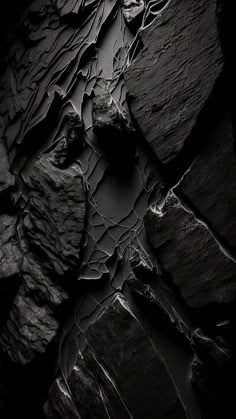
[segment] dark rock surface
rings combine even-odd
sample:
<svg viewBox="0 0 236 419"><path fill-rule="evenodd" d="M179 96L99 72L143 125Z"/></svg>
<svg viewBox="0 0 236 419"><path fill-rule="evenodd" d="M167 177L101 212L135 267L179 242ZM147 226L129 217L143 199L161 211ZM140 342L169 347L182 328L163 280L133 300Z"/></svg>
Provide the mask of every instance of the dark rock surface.
<svg viewBox="0 0 236 419"><path fill-rule="evenodd" d="M102 94L94 97L93 101L92 106L92 114L93 128L94 132L100 135L114 134L125 135L129 134L132 129L131 121L127 112L118 102L114 100L114 99L108 91ZM112 141L112 136L109 140Z"/></svg>
<svg viewBox="0 0 236 419"><path fill-rule="evenodd" d="M57 312L59 307L68 300L69 296L67 290L71 281L76 278L78 273L81 248L85 223L86 207L86 193L83 176L77 163L62 170L52 165L55 155L51 153L40 158L34 165L28 184L30 188L28 204L23 212L19 227L22 235L21 239L24 255L24 261L21 271L23 275L23 282L13 303L8 320L0 336L1 346L9 355L12 360L24 364L30 362L40 353L45 352L48 346L56 337L59 327ZM8 269L20 269L11 260ZM10 257L15 257L13 252Z"/></svg>
<svg viewBox="0 0 236 419"><path fill-rule="evenodd" d="M145 217L145 226L149 240L154 248L160 262L166 272L169 276L169 280L175 285L184 301L189 307L196 308L204 307L214 303L223 304L235 301L236 293L236 264L223 253L206 227L206 226L196 220L192 214L184 209L174 194L170 194L167 199L164 206L160 212L155 212L149 209Z"/></svg>
<svg viewBox="0 0 236 419"><path fill-rule="evenodd" d="M0 13L1 52L8 46L7 56L0 56L0 393L0 418L7 419L113 418L120 419L214 419L231 418L234 411L235 390L229 380L236 375L235 302L236 288L234 254L235 219L234 200L235 166L234 133L234 37L230 32L230 24L234 24L234 14L226 0L133 0L33 0L25 11L26 0L16 4L9 0ZM18 18L17 33L10 33Z"/></svg>
<svg viewBox="0 0 236 419"><path fill-rule="evenodd" d="M54 275L62 276L77 270L80 257L80 249L85 223L86 201L86 193L83 176L79 165L75 164L66 168L65 170L61 170L53 165L51 161L54 157L43 155L35 164L27 185L30 189L29 196L29 201L23 213L23 231L26 239L35 250L35 255L41 254L41 261L43 268L49 271Z"/></svg>
<svg viewBox="0 0 236 419"><path fill-rule="evenodd" d="M50 400L46 408L47 418L77 418L81 417L100 418L112 417L117 419L134 417L138 419L149 418L187 418L186 413L176 388L158 352L129 308L123 297L117 296L110 305L88 329L85 333L85 345L67 382L68 386L64 394L57 381L52 387Z"/></svg>
<svg viewBox="0 0 236 419"><path fill-rule="evenodd" d="M10 166L9 164L7 151L3 142L0 139L0 194L1 200L5 199L3 194L7 192L12 189L12 188L15 184L15 178L11 172L10 171ZM0 206L0 210L1 212L1 208Z"/></svg>
<svg viewBox="0 0 236 419"><path fill-rule="evenodd" d="M16 234L16 217L14 216L5 214L0 216L0 280L13 278L19 276L21 271L21 267L23 260L23 256Z"/></svg>
<svg viewBox="0 0 236 419"><path fill-rule="evenodd" d="M55 166L60 168L64 168L74 161L77 156L82 150L84 147L84 126L83 122L80 118L79 115L74 112L70 112L65 118L66 119L65 124L65 135L62 140L61 138L54 150L54 155L51 161L52 161Z"/></svg>
<svg viewBox="0 0 236 419"><path fill-rule="evenodd" d="M142 305L146 313L149 312L153 319L157 318L159 322L162 323L165 330L169 330L171 335L181 339L182 343L187 344L188 347L190 347L190 340L191 336L190 329L181 318L181 316L175 311L171 305L169 307L164 304L161 298L160 291L156 290L150 285L145 284L133 277L128 279L128 286L134 296Z"/></svg>
<svg viewBox="0 0 236 419"><path fill-rule="evenodd" d="M194 386L200 395L202 399L208 408L209 416L217 415L229 412L232 401L230 399L232 396L230 386L230 379L232 372L232 351L228 342L223 337L219 335L214 338L205 335L200 329L196 329L192 335L192 345L195 353L192 365L192 374L191 379ZM225 402L225 409L222 410L220 400Z"/></svg>
<svg viewBox="0 0 236 419"><path fill-rule="evenodd" d="M57 316L57 312L59 307L68 300L69 296L67 292L61 286L50 279L35 262L33 258L28 255L24 263L24 268L23 281L13 302L8 319L0 335L0 343L3 350L8 353L12 361L25 365L30 362L38 355L45 352L48 346L56 337L60 325Z"/></svg>
<svg viewBox="0 0 236 419"><path fill-rule="evenodd" d="M156 266L152 264L150 260L148 260L147 256L138 251L136 251L132 257L131 256L130 262L132 269L133 272L136 278L145 283L150 283L154 282L157 278L157 268Z"/></svg>
<svg viewBox="0 0 236 419"><path fill-rule="evenodd" d="M16 217L13 215L2 214L0 217L0 294L1 298L0 311L0 328L3 326L8 316L11 305L22 279L22 275L23 253L20 247L20 245L17 239L16 228Z"/></svg>
<svg viewBox="0 0 236 419"><path fill-rule="evenodd" d="M206 1L202 0L198 1L192 0L173 0L157 17L152 25L140 32L141 39L143 46L135 61L130 65L125 73L125 77L130 97L130 103L132 114L137 121L145 137L155 151L159 159L164 163L168 163L178 155L196 122L198 115L207 100L222 69L223 61L217 25L217 0Z"/></svg>
<svg viewBox="0 0 236 419"><path fill-rule="evenodd" d="M94 97L92 103L92 114L93 132L97 135L99 143L101 144L104 154L110 163L111 167L116 169L121 172L132 167L135 152L134 133L134 129L131 122L130 116L126 109L117 101L113 98L109 92L105 92ZM122 160L122 167L120 167L120 163Z"/></svg>
<svg viewBox="0 0 236 419"><path fill-rule="evenodd" d="M232 198L236 189L236 170L235 147L235 140L233 130L232 112L230 106L225 103L220 96L217 103L218 111L214 120L208 127L207 134L203 137L204 145L201 149L198 156L192 166L190 171L186 174L179 187L179 191L183 194L198 212L208 223L216 234L217 233L228 247L230 247L236 256L236 226L234 202Z"/></svg>

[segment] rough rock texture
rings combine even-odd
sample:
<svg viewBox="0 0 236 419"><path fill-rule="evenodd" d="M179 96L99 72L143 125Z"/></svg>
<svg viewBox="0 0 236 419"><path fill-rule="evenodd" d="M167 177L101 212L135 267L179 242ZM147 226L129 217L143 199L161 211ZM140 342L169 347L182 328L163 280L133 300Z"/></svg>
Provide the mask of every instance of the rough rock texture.
<svg viewBox="0 0 236 419"><path fill-rule="evenodd" d="M191 213L186 211L174 195L170 193L161 212L155 212L149 209L145 218L145 226L148 237L154 248L160 262L169 277L170 281L174 284L187 305L193 308L200 308L213 303L224 304L235 301L236 293L236 265L232 260L225 256L206 227L201 223L197 221Z"/></svg>
<svg viewBox="0 0 236 419"><path fill-rule="evenodd" d="M2 332L0 338L1 346L9 355L12 360L25 364L33 360L35 356L46 351L47 347L56 337L59 327L57 315L58 309L69 297L68 292L64 290L68 287L68 281L75 278L78 273L82 240L85 223L86 201L86 194L83 177L79 166L75 164L62 171L52 164L55 156L52 152L49 156L45 155L36 162L32 171L28 184L30 188L28 204L23 212L20 226L22 237L21 237L24 254L24 263L22 267L23 282L13 303L7 323ZM12 270L15 264L11 264Z"/></svg>
<svg viewBox="0 0 236 419"><path fill-rule="evenodd" d="M23 256L16 234L16 217L4 214L0 216L0 282L4 279L8 279L20 275L22 262L23 262Z"/></svg>
<svg viewBox="0 0 236 419"><path fill-rule="evenodd" d="M4 144L0 139L0 192L1 200L4 199L3 193L8 191L12 189L12 188L15 184L15 178L11 172L10 173L10 168L8 159L8 155ZM0 210L1 212L1 208L0 206Z"/></svg>
<svg viewBox="0 0 236 419"><path fill-rule="evenodd" d="M49 418L77 418L81 417L94 418L106 418L110 417L120 419L134 417L138 419L149 418L187 418L186 413L176 388L157 350L147 336L144 329L134 316L123 298L118 296L100 316L94 324L89 327L85 333L85 345L67 382L66 392L61 391L58 382L54 384L50 393L51 397L45 409Z"/></svg>
<svg viewBox="0 0 236 419"><path fill-rule="evenodd" d="M176 157L183 147L197 119L199 113L207 100L222 69L223 61L217 25L217 0L206 1L202 0L198 1L192 0L172 0L170 5L159 14L153 24L142 31L140 35L143 47L136 59L129 67L125 73L125 77L130 97L130 104L133 116L137 121L146 139L151 144L161 162L166 163Z"/></svg>
<svg viewBox="0 0 236 419"><path fill-rule="evenodd" d="M235 301L235 264L233 260L235 228L234 192L235 172L233 131L235 126L229 95L234 100L234 34L230 33L230 22L234 23L234 16L227 0L147 0L143 1L105 0L33 0L25 11L5 58L0 55L0 307L0 417L7 419L83 418L148 419L214 419L231 418L235 408L235 389L230 384L230 376L236 376ZM1 52L5 48L10 28L4 29L8 20L1 5ZM5 4L14 23L17 10L22 9L28 0L16 5L10 0ZM167 193L173 186L176 197ZM169 198L161 209L167 194Z"/></svg>
<svg viewBox="0 0 236 419"><path fill-rule="evenodd" d="M61 170L54 166L47 155L43 155L35 164L28 183L30 189L29 196L29 202L23 214L23 229L25 237L31 244L35 250L36 257L39 252L44 267L54 275L64 276L65 274L75 272L78 267L80 256L80 248L85 222L86 200L86 192L83 177L79 166L75 164L63 170Z"/></svg>
<svg viewBox="0 0 236 419"><path fill-rule="evenodd" d="M12 215L2 214L0 217L0 294L1 298L0 311L0 328L3 326L8 316L11 305L22 279L22 272L23 254L17 239L16 228L16 217Z"/></svg>
<svg viewBox="0 0 236 419"><path fill-rule="evenodd" d="M24 276L23 283L19 290L11 308L9 318L0 336L0 344L4 351L8 353L12 361L23 364L27 364L40 354L45 352L48 346L56 337L59 327L59 323L55 316L55 309L69 298L68 294L64 291L62 287L55 285L46 277L41 278L41 283L38 279L39 274L35 279L30 277Z"/></svg>
<svg viewBox="0 0 236 419"><path fill-rule="evenodd" d="M207 136L203 137L203 146L191 169L185 176L179 187L179 189L199 213L208 223L216 234L217 233L234 252L236 257L236 224L234 202L232 198L236 189L236 170L235 147L235 140L233 132L232 113L230 107L222 102L222 98L219 98L217 103L218 107L218 112L216 117L207 130Z"/></svg>

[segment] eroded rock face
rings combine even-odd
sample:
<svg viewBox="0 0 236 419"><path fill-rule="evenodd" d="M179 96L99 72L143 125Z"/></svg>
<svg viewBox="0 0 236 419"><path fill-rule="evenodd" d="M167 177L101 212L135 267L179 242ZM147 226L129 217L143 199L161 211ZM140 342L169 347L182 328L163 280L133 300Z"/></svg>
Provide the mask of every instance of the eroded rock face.
<svg viewBox="0 0 236 419"><path fill-rule="evenodd" d="M4 279L8 279L20 275L22 262L23 262L23 256L18 240L17 242L16 227L16 216L4 215L0 215L0 282Z"/></svg>
<svg viewBox="0 0 236 419"><path fill-rule="evenodd" d="M28 185L30 189L29 196L29 202L23 214L23 228L26 239L36 248L35 254L37 255L37 251L42 254L43 267L55 275L62 276L68 272L75 270L78 266L80 255L80 248L85 222L86 200L86 194L83 176L80 167L76 164L71 166L63 171L51 164L49 156L45 155L36 162L29 180Z"/></svg>
<svg viewBox="0 0 236 419"><path fill-rule="evenodd" d="M0 328L4 325L9 313L10 308L13 300L22 280L22 275L23 253L18 240L16 230L16 224L17 220L14 215L1 214L0 217L0 294L1 298L0 313Z"/></svg>
<svg viewBox="0 0 236 419"><path fill-rule="evenodd" d="M168 275L171 282L175 285L186 304L190 307L195 308L199 308L207 306L213 303L226 304L235 301L236 293L236 283L235 279L236 271L236 264L223 253L214 239L206 227L195 219L193 215L182 207L178 199L173 194L169 194L161 213L156 213L149 208L144 221L148 237L156 252L161 264Z"/></svg>
<svg viewBox="0 0 236 419"><path fill-rule="evenodd" d="M133 417L141 419L145 417L152 418L187 418L186 413L172 380L165 366L141 325L130 310L126 302L121 296L117 296L110 305L88 329L85 333L85 345L68 380L67 395L60 388L57 381L53 386L50 393L51 397L46 407L47 417L69 418L87 417L91 419L95 417L102 418L110 417L117 418L128 418Z"/></svg>
<svg viewBox="0 0 236 419"><path fill-rule="evenodd" d="M0 139L0 193L1 199L4 199L3 193L9 192L13 187L15 184L15 178L13 175L10 171L10 166L9 164L7 151L3 142ZM0 210L1 212L1 208L0 206Z"/></svg>
<svg viewBox="0 0 236 419"><path fill-rule="evenodd" d="M223 66L223 60L217 26L217 0L207 1L201 0L197 3L193 0L174 0L158 16L152 25L143 30L140 34L143 45L141 52L125 73L125 78L130 96L130 104L133 116L137 121L145 137L155 151L159 159L164 163L169 162L179 154L195 123L199 114L211 92Z"/></svg>
<svg viewBox="0 0 236 419"><path fill-rule="evenodd" d="M57 307L66 301L69 297L62 287L54 284L45 276L41 278L41 282L38 281L39 274L34 278L24 275L23 284L19 290L11 308L9 317L0 337L0 343L3 350L9 355L11 360L24 365L32 361L36 357L45 352L49 345L56 338L60 325L55 313Z"/></svg>
<svg viewBox="0 0 236 419"><path fill-rule="evenodd" d="M85 219L86 207L86 193L83 176L79 167L76 163L62 170L52 164L56 154L52 152L50 156L46 155L40 158L35 164L28 183L30 190L28 203L23 213L19 228L21 232L21 244L24 255L24 262L20 269L23 276L23 282L13 303L8 320L1 334L0 340L2 348L7 352L12 360L25 364L33 360L37 355L45 352L48 346L56 337L60 326L57 315L59 307L65 303L69 297L67 290L69 280L75 279L78 272ZM11 263L9 269L19 269L18 265ZM14 258L14 253L10 256Z"/></svg>

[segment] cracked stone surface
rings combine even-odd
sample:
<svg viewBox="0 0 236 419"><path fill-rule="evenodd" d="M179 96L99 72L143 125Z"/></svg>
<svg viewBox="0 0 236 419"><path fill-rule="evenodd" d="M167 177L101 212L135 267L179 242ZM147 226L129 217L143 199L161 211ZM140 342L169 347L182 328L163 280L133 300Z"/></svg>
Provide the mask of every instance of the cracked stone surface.
<svg viewBox="0 0 236 419"><path fill-rule="evenodd" d="M4 419L87 418L158 418L219 419L230 417L234 408L234 387L229 385L231 377L235 375L235 212L234 208L235 150L233 36L230 32L234 14L225 0L147 0L143 1L107 0L35 0L26 6L27 0L22 1L20 7L9 0L7 15L1 5L1 51L7 50L7 56L0 57L0 318L0 414ZM18 18L17 31L11 31Z"/></svg>

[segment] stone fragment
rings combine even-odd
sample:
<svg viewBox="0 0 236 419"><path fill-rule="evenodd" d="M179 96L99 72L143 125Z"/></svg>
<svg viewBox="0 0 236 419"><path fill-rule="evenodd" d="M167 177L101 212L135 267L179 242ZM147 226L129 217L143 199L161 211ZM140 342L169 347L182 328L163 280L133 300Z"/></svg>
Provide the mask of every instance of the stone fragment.
<svg viewBox="0 0 236 419"><path fill-rule="evenodd" d="M145 6L144 0L122 0L121 2L122 6L122 10L124 17L127 22L128 23L132 22L135 19L142 14L143 14Z"/></svg>
<svg viewBox="0 0 236 419"><path fill-rule="evenodd" d="M196 122L198 116L211 92L222 69L223 61L218 32L217 21L217 0L204 1L184 0L173 0L157 17L154 22L140 33L141 40L143 45L141 51L125 72L125 78L130 96L130 105L132 114L137 121L146 139L150 143L159 159L164 163L168 163L178 155Z"/></svg>
<svg viewBox="0 0 236 419"><path fill-rule="evenodd" d="M234 252L236 257L236 209L233 198L236 188L236 173L235 144L231 112L229 106L222 106L222 98L220 97L218 101L218 113L207 130L202 133L204 146L201 150L190 170L185 176L179 187L181 192L214 230Z"/></svg>
<svg viewBox="0 0 236 419"><path fill-rule="evenodd" d="M50 393L50 402L47 403L46 410L48 418L76 418L80 417L93 418L105 418L124 419L134 417L138 419L148 418L153 419L158 418L187 418L186 413L181 401L177 390L165 366L143 328L132 313L122 297L117 296L106 310L102 313L95 323L90 326L85 333L85 345L78 357L76 365L67 381L67 396L62 394L57 382L54 384Z"/></svg>
<svg viewBox="0 0 236 419"><path fill-rule="evenodd" d="M184 209L174 194L170 194L166 201L162 211L159 213L149 209L145 217L145 226L148 237L157 254L159 261L172 282L176 287L187 305L193 308L201 308L213 303L223 304L233 302L236 295L236 264L223 253L205 225L197 221L192 214Z"/></svg>
<svg viewBox="0 0 236 419"><path fill-rule="evenodd" d="M93 128L94 132L98 135L108 135L113 134L122 135L120 134L126 135L132 131L132 127L130 119L128 114L126 110L111 96L109 92L99 95L95 96L92 103L92 116ZM112 136L109 140L112 141Z"/></svg>

